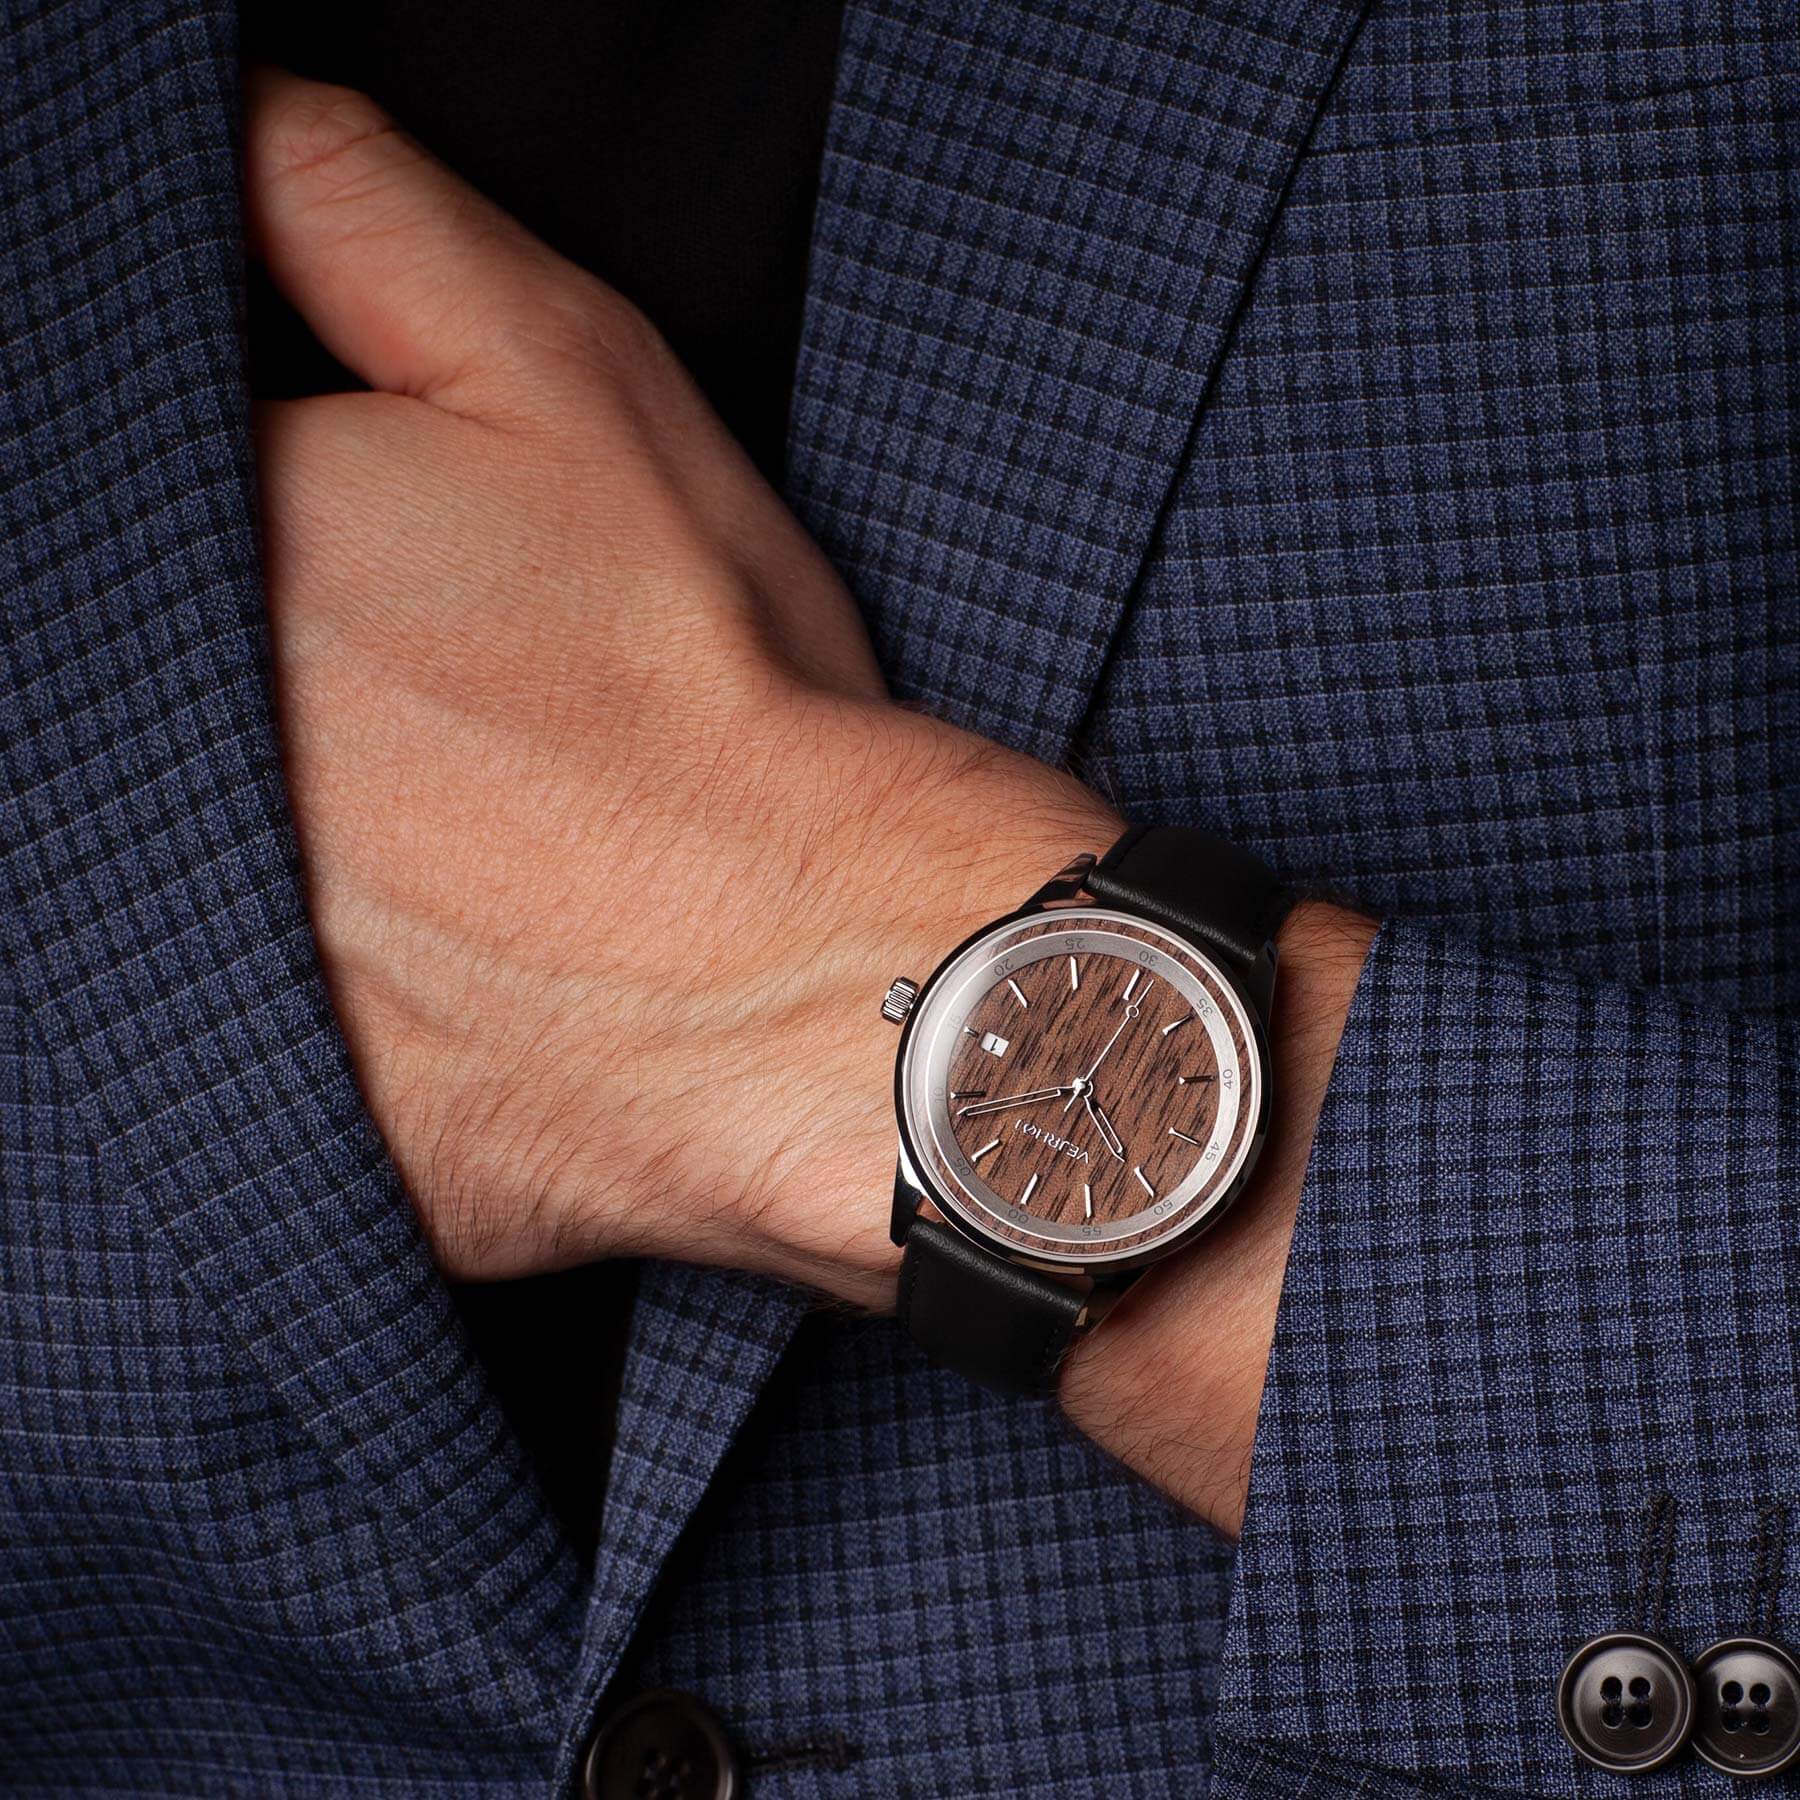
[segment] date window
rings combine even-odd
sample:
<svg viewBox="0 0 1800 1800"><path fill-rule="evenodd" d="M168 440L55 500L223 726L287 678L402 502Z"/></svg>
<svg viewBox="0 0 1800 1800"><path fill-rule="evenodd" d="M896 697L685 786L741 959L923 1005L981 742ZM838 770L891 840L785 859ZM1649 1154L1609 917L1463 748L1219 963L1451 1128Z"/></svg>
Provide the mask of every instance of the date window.
<svg viewBox="0 0 1800 1800"><path fill-rule="evenodd" d="M983 1034L979 1041L979 1048L996 1057L1004 1056L1010 1047L1009 1040L990 1031Z"/></svg>

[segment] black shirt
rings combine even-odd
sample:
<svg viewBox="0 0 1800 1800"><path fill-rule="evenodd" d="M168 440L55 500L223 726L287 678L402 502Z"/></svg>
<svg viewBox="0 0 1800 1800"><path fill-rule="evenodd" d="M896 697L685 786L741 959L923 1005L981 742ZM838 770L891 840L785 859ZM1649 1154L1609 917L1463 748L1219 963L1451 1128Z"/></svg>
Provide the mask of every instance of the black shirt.
<svg viewBox="0 0 1800 1800"><path fill-rule="evenodd" d="M841 9L838 0L539 0L515 8L440 0L244 0L244 55L369 92L452 167L569 258L607 280L650 316L765 473L778 477L801 310L809 236ZM252 294L252 382L269 396L346 386L344 378L264 290Z"/></svg>
<svg viewBox="0 0 1800 1800"><path fill-rule="evenodd" d="M801 314L809 236L841 9L837 0L540 1L512 8L452 0L247 0L242 13L245 57L368 91L443 160L559 250L630 297L657 325L766 475L778 481ZM631 1296L632 1264L601 1264L528 1280L457 1288L458 1302L478 1351L571 1539L589 1556L595 1541ZM252 388L263 397L288 397L355 386L254 271L249 310Z"/></svg>

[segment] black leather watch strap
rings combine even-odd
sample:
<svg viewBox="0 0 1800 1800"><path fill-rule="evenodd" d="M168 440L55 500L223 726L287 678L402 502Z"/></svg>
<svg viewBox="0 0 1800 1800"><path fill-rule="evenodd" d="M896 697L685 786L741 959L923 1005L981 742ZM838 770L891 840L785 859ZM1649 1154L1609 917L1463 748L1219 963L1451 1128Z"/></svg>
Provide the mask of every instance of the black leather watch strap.
<svg viewBox="0 0 1800 1800"><path fill-rule="evenodd" d="M1135 826L1129 829L1091 870L1083 885L1097 901L1147 916L1246 969L1256 961L1291 905L1291 896L1263 861L1220 837L1194 828Z"/></svg>
<svg viewBox="0 0 1800 1800"><path fill-rule="evenodd" d="M1002 1392L1027 1393L1051 1388L1086 1298L1079 1290L986 1252L950 1226L916 1218L908 1233L899 1289L899 1322L930 1355L970 1378Z"/></svg>

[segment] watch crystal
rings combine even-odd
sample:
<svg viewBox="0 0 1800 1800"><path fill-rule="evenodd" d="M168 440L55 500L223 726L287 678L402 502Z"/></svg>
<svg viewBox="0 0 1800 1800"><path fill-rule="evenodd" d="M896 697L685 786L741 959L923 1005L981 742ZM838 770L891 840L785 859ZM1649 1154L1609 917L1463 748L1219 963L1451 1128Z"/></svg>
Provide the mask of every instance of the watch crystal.
<svg viewBox="0 0 1800 1800"><path fill-rule="evenodd" d="M1242 998L1212 960L1172 934L1128 915L1077 907L998 926L959 952L919 996L901 1075L902 1125L915 1167L941 1205L979 1233L1035 1258L1084 1264L1152 1257L1214 1215L1236 1190L1261 1139L1264 1092L1259 1042Z"/></svg>

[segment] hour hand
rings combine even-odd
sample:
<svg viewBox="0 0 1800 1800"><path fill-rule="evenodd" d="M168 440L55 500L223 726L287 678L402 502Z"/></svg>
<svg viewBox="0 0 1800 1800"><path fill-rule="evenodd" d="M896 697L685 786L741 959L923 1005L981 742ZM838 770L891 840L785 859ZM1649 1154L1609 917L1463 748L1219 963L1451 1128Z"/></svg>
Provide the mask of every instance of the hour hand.
<svg viewBox="0 0 1800 1800"><path fill-rule="evenodd" d="M1090 1093L1084 1097L1086 1109L1108 1150L1120 1161L1125 1160L1122 1142L1103 1109Z"/></svg>
<svg viewBox="0 0 1800 1800"><path fill-rule="evenodd" d="M975 1116L1064 1096L1073 1092L1072 1088L1065 1086L1056 1086L994 1100L965 1105L958 1109L958 1117Z"/></svg>

